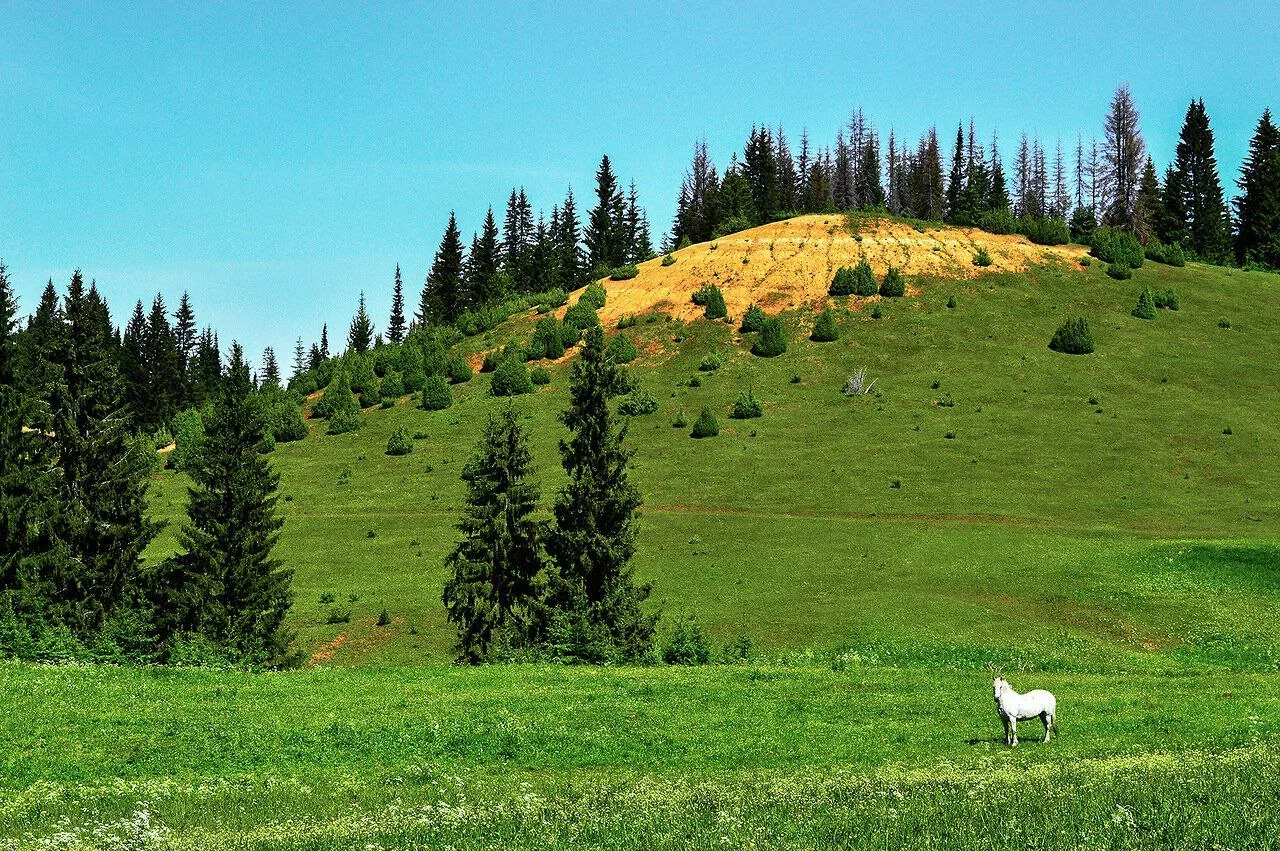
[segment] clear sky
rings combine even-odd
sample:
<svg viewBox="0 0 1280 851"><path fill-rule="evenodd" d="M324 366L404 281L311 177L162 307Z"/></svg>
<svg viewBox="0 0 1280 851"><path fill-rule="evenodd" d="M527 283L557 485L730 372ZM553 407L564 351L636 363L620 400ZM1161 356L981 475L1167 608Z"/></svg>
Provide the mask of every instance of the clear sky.
<svg viewBox="0 0 1280 851"><path fill-rule="evenodd" d="M271 344L287 364L295 337L317 338L322 321L341 340L362 288L379 329L385 324L395 263L402 265L409 302L414 303L451 208L467 235L478 227L488 203L500 210L512 186L524 184L536 207L551 209L571 183L585 213L597 159L607 151L624 181L634 178L657 237L668 228L680 179L695 139L705 136L721 168L755 122L782 123L794 140L803 126L825 144L859 104L880 130L915 136L935 122L943 139L972 114L984 138L995 128L1008 141L1025 129L1049 141L1099 133L1109 96L1120 81L1130 82L1157 165L1170 161L1188 99L1203 96L1215 131L1224 183L1229 191L1262 108L1280 109L1280 13L1275 3L868 3L492 4L30 3L0 1L0 249L27 312L50 276L62 287L75 266L97 280L121 323L135 301L161 291L171 307L189 289L199 321L243 342L252 357Z"/></svg>

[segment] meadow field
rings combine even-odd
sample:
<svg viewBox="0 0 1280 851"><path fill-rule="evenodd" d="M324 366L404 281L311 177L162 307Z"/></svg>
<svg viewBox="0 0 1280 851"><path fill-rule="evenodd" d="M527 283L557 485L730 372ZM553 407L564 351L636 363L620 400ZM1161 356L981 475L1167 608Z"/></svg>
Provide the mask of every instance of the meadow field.
<svg viewBox="0 0 1280 851"><path fill-rule="evenodd" d="M802 302L783 313L791 344L780 358L755 358L734 323L656 317L626 330L642 353L632 370L660 407L630 423L635 479L645 498L636 566L668 624L693 615L720 648L750 648L707 667L578 668L534 665L455 668L440 596L464 489L458 476L488 415L509 402L488 396L488 374L456 387L453 408L427 413L407 397L392 409L366 411L360 432L329 437L318 422L307 439L276 448L285 526L278 553L295 572L292 626L307 663L281 673L1 664L0 848L212 849L465 848L1277 848L1280 835L1280 393L1280 276L1192 264L1180 269L1147 263L1126 283L1108 279L1101 264L1063 258L1022 271L912 277L906 299L836 301L840 340L809 342L814 312ZM550 365L552 384L515 401L531 432L547 507L563 479L557 452L571 358ZM1058 696L1062 739L1041 745L1038 722L1024 723L1021 746L1007 749L991 700L991 668L1001 668L1017 689L1049 688ZM154 514L170 521L149 556L173 552L186 493L185 476L164 470L153 483ZM1060 322L1085 315L1098 341L1095 355L1071 358L1046 348ZM1129 315L1142 287L1176 289L1182 307L1147 322ZM462 344L472 356L532 333L532 314ZM720 435L697 441L671 423L708 407L720 418ZM729 420L731 403L748 390L765 403L762 419ZM857 368L876 380L874 395L847 397L840 389ZM387 437L402 426L417 436L411 455L386 456ZM725 356L719 370L698 369L712 351Z"/></svg>

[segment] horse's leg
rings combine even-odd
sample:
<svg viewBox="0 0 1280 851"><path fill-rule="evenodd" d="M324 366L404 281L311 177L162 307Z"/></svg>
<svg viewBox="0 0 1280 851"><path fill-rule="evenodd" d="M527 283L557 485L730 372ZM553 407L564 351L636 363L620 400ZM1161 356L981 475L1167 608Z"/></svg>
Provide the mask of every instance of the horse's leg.
<svg viewBox="0 0 1280 851"><path fill-rule="evenodd" d="M1050 730L1052 723L1052 716L1047 710L1041 714L1042 721L1045 727L1044 743L1048 743L1050 740Z"/></svg>
<svg viewBox="0 0 1280 851"><path fill-rule="evenodd" d="M1004 737L1006 745L1011 745L1012 740L1010 732L1010 723L1008 717L1002 717L1002 721L1004 728Z"/></svg>
<svg viewBox="0 0 1280 851"><path fill-rule="evenodd" d="M1011 716L1009 723L1011 731L1011 738L1012 736L1011 746L1016 747L1018 743L1016 730L1017 718Z"/></svg>

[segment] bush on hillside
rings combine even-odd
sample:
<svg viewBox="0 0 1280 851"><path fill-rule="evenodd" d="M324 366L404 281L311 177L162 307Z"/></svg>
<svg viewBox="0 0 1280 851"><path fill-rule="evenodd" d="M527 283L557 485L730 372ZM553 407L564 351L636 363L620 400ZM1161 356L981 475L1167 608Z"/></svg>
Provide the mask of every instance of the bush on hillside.
<svg viewBox="0 0 1280 851"><path fill-rule="evenodd" d="M632 392L623 398L619 404L618 413L623 416L635 417L651 414L657 411L659 406L657 399L648 391L642 387L636 387Z"/></svg>
<svg viewBox="0 0 1280 851"><path fill-rule="evenodd" d="M179 471L192 470L198 462L205 442L205 431L200 411L196 409L188 409L175 415L173 426L173 433L175 448L171 451L167 460L172 468ZM304 432L306 427L304 422Z"/></svg>
<svg viewBox="0 0 1280 851"><path fill-rule="evenodd" d="M1056 331L1049 344L1049 348L1054 351L1069 354L1088 354L1095 351L1095 345L1093 336L1086 319L1082 317L1066 320Z"/></svg>
<svg viewBox="0 0 1280 851"><path fill-rule="evenodd" d="M718 422L713 414L707 408L703 408L692 429L691 436L695 438L703 438L717 436L719 432Z"/></svg>
<svg viewBox="0 0 1280 851"><path fill-rule="evenodd" d="M975 266L982 267L988 267L992 265L992 259L988 251L983 247L979 247L975 253L972 261Z"/></svg>
<svg viewBox="0 0 1280 851"><path fill-rule="evenodd" d="M469 361L462 354L455 354L448 359L446 370L446 374L448 381L452 384L459 384L469 382L473 376L473 371Z"/></svg>
<svg viewBox="0 0 1280 851"><path fill-rule="evenodd" d="M1176 292L1171 289L1165 289L1154 292L1154 304L1157 309L1166 309L1176 311L1180 310L1180 301Z"/></svg>
<svg viewBox="0 0 1280 851"><path fill-rule="evenodd" d="M491 394L495 396L514 396L532 392L534 387L525 363L520 359L512 357L508 357L501 362L493 372L490 389Z"/></svg>
<svg viewBox="0 0 1280 851"><path fill-rule="evenodd" d="M394 406L399 397L405 395L404 383L399 373L390 371L383 379L380 385L380 399L382 408L389 408Z"/></svg>
<svg viewBox="0 0 1280 851"><path fill-rule="evenodd" d="M759 331L763 325L766 318L764 311L756 304L752 303L744 313L740 329L741 333L750 333Z"/></svg>
<svg viewBox="0 0 1280 851"><path fill-rule="evenodd" d="M698 367L699 371L708 372L715 371L721 368L724 363L724 358L718 351L713 351L704 356Z"/></svg>
<svg viewBox="0 0 1280 851"><path fill-rule="evenodd" d="M553 317L548 316L538 320L531 341L526 349L525 354L527 360L544 359L554 360L563 356L567 345L566 338L575 333L566 328L563 324Z"/></svg>
<svg viewBox="0 0 1280 851"><path fill-rule="evenodd" d="M1119 229L1103 227L1095 230L1091 239L1091 254L1103 261L1114 264L1124 264L1133 269L1141 268L1145 259L1145 250L1133 234Z"/></svg>
<svg viewBox="0 0 1280 851"><path fill-rule="evenodd" d="M787 345L784 329L779 319L771 316L765 323L752 345L752 353L761 357L777 357L786 351Z"/></svg>
<svg viewBox="0 0 1280 851"><path fill-rule="evenodd" d="M1096 227L1096 220L1091 207L1078 207L1073 211L1069 225L1072 239L1076 244L1089 245Z"/></svg>
<svg viewBox="0 0 1280 851"><path fill-rule="evenodd" d="M899 270L891 265L888 269L880 287L879 294L883 297L903 297L905 294L905 282Z"/></svg>
<svg viewBox="0 0 1280 851"><path fill-rule="evenodd" d="M1001 235L1015 234L1018 229L1018 224L1010 211L1006 209L990 211L982 214L979 220L980 229L989 233Z"/></svg>
<svg viewBox="0 0 1280 851"><path fill-rule="evenodd" d="M607 293L604 286L598 282L590 283L579 298L578 303L590 305L593 309L598 310L605 306L607 299Z"/></svg>
<svg viewBox="0 0 1280 851"><path fill-rule="evenodd" d="M1121 262L1113 262L1108 265L1106 272L1108 276L1115 280L1128 280L1132 278L1133 271L1128 264Z"/></svg>
<svg viewBox="0 0 1280 851"><path fill-rule="evenodd" d="M611 280L617 281L634 279L638 276L639 272L638 266L631 264L620 266L610 270L608 276Z"/></svg>
<svg viewBox="0 0 1280 851"><path fill-rule="evenodd" d="M1148 320L1155 319L1157 315L1154 298L1152 292L1149 287L1142 290L1135 308L1131 311L1131 315L1137 318Z"/></svg>
<svg viewBox="0 0 1280 851"><path fill-rule="evenodd" d="M687 426L687 420L684 414L683 409L677 413L677 415L671 425L676 428L683 428Z"/></svg>
<svg viewBox="0 0 1280 851"><path fill-rule="evenodd" d="M856 291L854 271L851 267L840 267L836 271L829 288L829 295L834 297L854 295Z"/></svg>
<svg viewBox="0 0 1280 851"><path fill-rule="evenodd" d="M828 309L820 313L813 327L810 338L813 342L828 342L837 341L839 334L832 311Z"/></svg>
<svg viewBox="0 0 1280 851"><path fill-rule="evenodd" d="M1152 261L1175 267L1185 267L1186 257L1181 245L1177 241L1168 246L1158 242L1154 242L1143 249L1145 258Z"/></svg>
<svg viewBox="0 0 1280 851"><path fill-rule="evenodd" d="M667 267L676 264L676 258L672 254L668 253L663 258L661 264L663 267Z"/></svg>
<svg viewBox="0 0 1280 851"><path fill-rule="evenodd" d="M873 270L864 256L854 270L854 294L861 297L869 297L877 294L878 288Z"/></svg>
<svg viewBox="0 0 1280 851"><path fill-rule="evenodd" d="M344 370L339 369L334 372L332 380L325 389L323 396L314 403L311 410L313 416L321 418L331 418L341 412L358 412L360 407L352 392Z"/></svg>
<svg viewBox="0 0 1280 851"><path fill-rule="evenodd" d="M360 414L358 410L344 409L334 414L330 419L327 432L331 435L337 435L357 431L361 426Z"/></svg>
<svg viewBox="0 0 1280 851"><path fill-rule="evenodd" d="M676 619L662 651L663 661L669 665L695 666L708 664L711 660L711 647L697 620L691 616Z"/></svg>
<svg viewBox="0 0 1280 851"><path fill-rule="evenodd" d="M420 405L422 409L432 411L448 409L452 404L452 396L449 384L443 376L433 375L427 377L420 395Z"/></svg>
<svg viewBox="0 0 1280 851"><path fill-rule="evenodd" d="M704 307L704 316L709 319L718 319L727 316L727 310L721 290L714 284L706 283L692 295L693 302Z"/></svg>
<svg viewBox="0 0 1280 851"><path fill-rule="evenodd" d="M731 409L730 418L735 419L749 419L763 417L763 405L751 390L740 394Z"/></svg>
<svg viewBox="0 0 1280 851"><path fill-rule="evenodd" d="M543 366L539 365L530 370L530 379L532 384L540 386L549 384L551 381L551 373Z"/></svg>
<svg viewBox="0 0 1280 851"><path fill-rule="evenodd" d="M410 454L414 450L413 441L407 429L403 428L398 428L393 431L388 440L386 451L386 455L399 456Z"/></svg>
<svg viewBox="0 0 1280 851"><path fill-rule="evenodd" d="M623 334L617 334L610 342L606 350L606 355L612 359L615 363L624 364L634 361L638 356L638 351L633 343Z"/></svg>
<svg viewBox="0 0 1280 851"><path fill-rule="evenodd" d="M1020 220L1020 231L1032 242L1039 245L1063 245L1071 242L1071 235L1070 228L1064 220L1051 217L1042 217L1032 218L1028 217Z"/></svg>
<svg viewBox="0 0 1280 851"><path fill-rule="evenodd" d="M580 301L568 309L564 316L564 324L574 331L580 332L592 327L600 325L600 321L595 309L588 303L584 303Z"/></svg>
<svg viewBox="0 0 1280 851"><path fill-rule="evenodd" d="M563 289L557 288L552 290L547 291L530 296L530 300L536 307L537 314L546 313L562 306L567 303L567 295Z"/></svg>

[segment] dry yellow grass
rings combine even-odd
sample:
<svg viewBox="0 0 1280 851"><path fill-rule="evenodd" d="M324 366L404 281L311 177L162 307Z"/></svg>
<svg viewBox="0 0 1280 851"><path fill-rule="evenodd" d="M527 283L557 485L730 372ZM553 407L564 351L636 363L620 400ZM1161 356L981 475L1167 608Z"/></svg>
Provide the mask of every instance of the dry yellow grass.
<svg viewBox="0 0 1280 851"><path fill-rule="evenodd" d="M845 228L842 215L807 215L769 224L675 251L676 264L663 267L661 257L641 264L637 278L623 281L603 280L609 297L599 316L607 328L625 315L660 309L681 320L701 316L702 308L692 303L691 295L706 282L721 287L730 316L740 316L753 301L769 312L824 304L832 277L840 266L854 266L865 256L879 278L894 264L908 277L927 275L967 278L990 272L1020 271L1035 263L1075 262L1085 255L1085 249L1073 246L1040 247L1017 235L999 236L971 228L931 227L922 232L907 224L886 219L865 222L857 237ZM972 265L977 249L985 247L993 262L985 268Z"/></svg>

